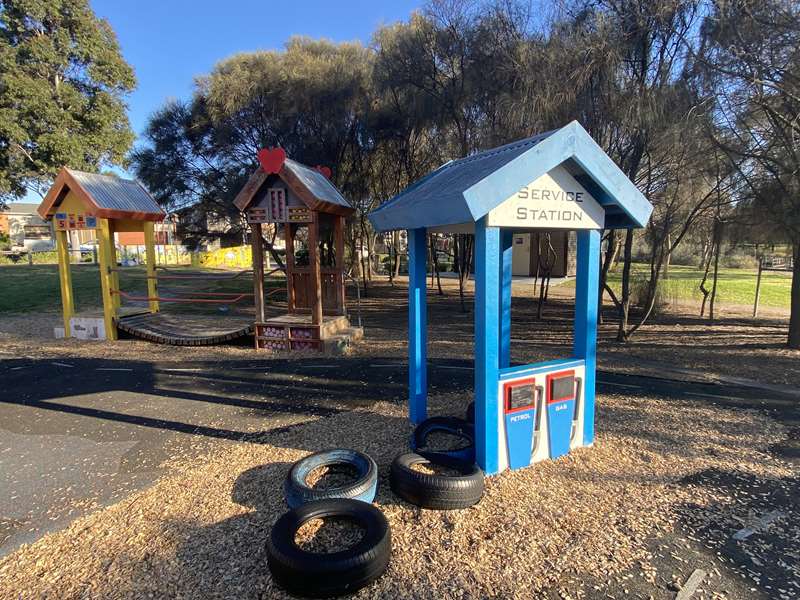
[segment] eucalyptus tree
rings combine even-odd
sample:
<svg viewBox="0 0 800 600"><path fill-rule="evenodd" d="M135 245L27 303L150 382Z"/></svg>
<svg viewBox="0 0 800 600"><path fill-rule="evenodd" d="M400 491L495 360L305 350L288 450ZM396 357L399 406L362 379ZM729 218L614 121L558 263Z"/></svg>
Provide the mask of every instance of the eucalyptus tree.
<svg viewBox="0 0 800 600"><path fill-rule="evenodd" d="M234 232L246 230L246 224L231 202L257 165L257 150L266 147L282 146L290 157L310 165L325 165L331 167L334 181L349 197L359 199L368 195L363 151L365 115L369 108L368 79L371 54L358 43L339 44L294 37L283 51L267 51L239 54L222 61L206 76L198 78L193 98L188 102L171 102L154 114L145 133L145 141L132 155L135 171L159 202L173 209L192 206L186 214L203 218L184 220L185 233L198 243L215 234L206 229L207 218L224 223Z"/></svg>
<svg viewBox="0 0 800 600"><path fill-rule="evenodd" d="M135 88L134 72L122 57L116 37L108 22L97 17L86 0L0 0L0 206L4 201L33 192L42 195L62 165L94 172L106 164L122 164L133 140L127 116L126 95Z"/></svg>
<svg viewBox="0 0 800 600"><path fill-rule="evenodd" d="M715 100L722 134L714 136L720 147L726 152L748 190L742 201L748 206L754 227L771 225L773 239L790 239L794 261L788 346L800 349L800 4L783 0L737 0L732 2L714 2L703 27L703 45L695 54L699 67L703 69Z"/></svg>
<svg viewBox="0 0 800 600"><path fill-rule="evenodd" d="M578 0L567 3L551 29L543 65L554 75L561 69L564 76L547 78L545 105L556 120L563 120L570 115L584 123L597 141L615 160L623 171L657 207L672 195L667 186L687 165L671 158L675 152L682 152L683 138L697 131L697 120L705 118L698 100L687 80L689 64L685 41L692 38L702 19L703 12L700 0ZM637 324L630 324L633 230L624 232L622 285L620 297L610 294L619 312L618 340L625 341L649 315L647 309ZM648 305L658 283L659 267L647 283ZM601 271L605 279L613 254L608 252ZM608 248L615 248L617 232L607 234Z"/></svg>

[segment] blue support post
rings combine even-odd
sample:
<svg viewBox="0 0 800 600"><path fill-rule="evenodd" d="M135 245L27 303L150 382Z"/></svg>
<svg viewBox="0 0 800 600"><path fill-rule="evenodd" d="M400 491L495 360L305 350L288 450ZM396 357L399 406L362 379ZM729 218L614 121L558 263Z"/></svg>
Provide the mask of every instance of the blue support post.
<svg viewBox="0 0 800 600"><path fill-rule="evenodd" d="M583 385L584 409L584 428L583 443L588 446L594 442L595 430L595 384L596 362L597 321L599 282L600 232L596 230L582 230L577 232L577 268L575 310L574 349L575 357L585 360L585 381Z"/></svg>
<svg viewBox="0 0 800 600"><path fill-rule="evenodd" d="M476 459L481 468L488 474L498 473L499 440L498 396L499 364L500 306L500 230L495 227L487 227L485 217L476 222L475 234L475 419Z"/></svg>
<svg viewBox="0 0 800 600"><path fill-rule="evenodd" d="M427 233L425 228L408 229L408 259L409 281L408 293L409 297L409 340L408 351L409 373L409 419L417 425L426 419L427 411L427 312L426 299Z"/></svg>
<svg viewBox="0 0 800 600"><path fill-rule="evenodd" d="M512 230L502 229L500 233L501 254L499 267L500 271L500 317L499 328L500 332L499 339L499 368L506 368L510 366L511 358L511 313L512 291L513 234Z"/></svg>

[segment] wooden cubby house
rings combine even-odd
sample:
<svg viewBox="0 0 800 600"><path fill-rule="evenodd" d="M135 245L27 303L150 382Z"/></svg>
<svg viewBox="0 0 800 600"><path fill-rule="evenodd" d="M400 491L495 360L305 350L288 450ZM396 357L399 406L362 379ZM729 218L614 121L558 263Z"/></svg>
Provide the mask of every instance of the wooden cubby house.
<svg viewBox="0 0 800 600"><path fill-rule="evenodd" d="M355 211L329 180L330 170L322 167L312 168L287 158L283 149L277 148L258 152L260 165L234 200L235 206L244 213L251 229L256 319L255 324L256 349L281 350L337 350L362 337L362 329L351 327L347 314L345 289L344 244L345 221ZM262 241L262 225L272 223L284 237L286 249L287 313L267 317L264 296L264 261Z"/></svg>

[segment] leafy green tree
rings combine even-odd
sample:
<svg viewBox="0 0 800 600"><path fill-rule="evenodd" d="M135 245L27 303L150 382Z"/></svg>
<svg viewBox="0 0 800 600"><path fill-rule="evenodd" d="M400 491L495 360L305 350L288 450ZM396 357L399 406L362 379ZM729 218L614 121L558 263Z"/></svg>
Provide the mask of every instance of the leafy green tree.
<svg viewBox="0 0 800 600"><path fill-rule="evenodd" d="M248 226L231 202L258 164L256 151L265 147L282 146L291 158L312 165L331 166L334 181L349 198L360 199L367 197L368 178L365 174L364 151L368 141L365 130L365 115L369 109L368 83L370 66L370 52L358 43L339 44L294 37L283 51L267 51L239 54L220 62L209 75L198 80L194 96L190 102L171 102L153 115L144 136L144 143L132 153L132 162L136 173L161 204L172 210L181 209L180 233L192 244L200 244L218 235L208 229L208 219L225 225L235 235L245 235ZM280 259L267 239L267 248L280 265Z"/></svg>
<svg viewBox="0 0 800 600"><path fill-rule="evenodd" d="M133 139L126 112L125 96L136 87L133 70L122 57L116 37L108 22L95 16L86 0L0 0L0 202L34 191L41 195L62 166L96 172L103 164L122 164Z"/></svg>

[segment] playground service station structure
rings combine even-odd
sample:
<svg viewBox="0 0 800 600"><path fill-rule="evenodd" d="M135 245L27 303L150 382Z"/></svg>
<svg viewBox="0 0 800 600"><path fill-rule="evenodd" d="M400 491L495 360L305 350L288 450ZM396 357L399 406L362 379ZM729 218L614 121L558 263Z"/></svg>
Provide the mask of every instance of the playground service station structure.
<svg viewBox="0 0 800 600"><path fill-rule="evenodd" d="M653 206L576 121L565 127L444 164L371 213L370 220L377 231L408 229L409 267L409 419L420 424L427 417L427 360L426 285L428 232L475 233L475 366L474 373L476 461L487 475L520 468L541 460L560 457L574 448L594 444L596 348L601 229L606 228L636 228L646 226ZM511 330L512 234L554 229L577 230L577 265L573 357L543 363L511 366Z"/></svg>

